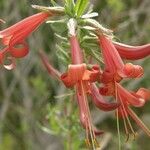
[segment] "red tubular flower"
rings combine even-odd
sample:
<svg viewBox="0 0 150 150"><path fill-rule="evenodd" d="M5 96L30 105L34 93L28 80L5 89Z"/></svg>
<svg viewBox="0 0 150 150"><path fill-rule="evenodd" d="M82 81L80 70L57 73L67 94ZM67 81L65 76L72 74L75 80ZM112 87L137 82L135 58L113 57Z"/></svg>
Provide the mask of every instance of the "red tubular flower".
<svg viewBox="0 0 150 150"><path fill-rule="evenodd" d="M107 83L109 77L112 77L112 80L119 81L121 77L127 77L134 78L141 77L142 73L143 75L143 71L142 67L138 66L139 65L125 64L125 66L117 50L110 39L103 35L99 36L99 42L102 49L102 53L104 58L105 68L104 72L105 76L105 80L103 77L102 81L104 82L106 81ZM107 76L108 78L106 78Z"/></svg>
<svg viewBox="0 0 150 150"><path fill-rule="evenodd" d="M2 43L4 47L0 52L0 63L3 63L4 58L7 53L9 53L12 57L19 58L23 57L27 55L29 50L27 43L26 44L25 40L30 33L32 32L51 15L50 13L42 12L43 13L39 13L26 18L23 20L8 28L1 31L0 32L0 38L2 38Z"/></svg>
<svg viewBox="0 0 150 150"><path fill-rule="evenodd" d="M138 117L129 107L131 106L138 107L142 107L145 103L148 98L150 98L150 90L145 89L143 88L139 89L136 93L134 92L129 92L120 85L119 83L124 77L137 78L142 76L143 74L143 69L141 66L135 65L128 63L124 65L122 60L116 48L116 45L112 43L112 41L103 35L99 37L100 43L102 50L103 58L104 56L105 69L103 73L101 79L102 84L103 82L103 88L102 86L99 90L100 94L106 96L114 96L116 99L118 103L120 103L119 107L117 108L117 112L120 117L123 118L124 125L126 134L127 134L127 140L129 137L130 132L134 134L135 136L135 131L134 131L130 121L129 116L136 122L138 126L140 126L147 135L150 136L150 131Z"/></svg>
<svg viewBox="0 0 150 150"><path fill-rule="evenodd" d="M88 95L90 94L92 98L92 100L98 108L103 109L101 110L108 111L113 110L117 108L119 106L118 103L110 103L106 102L98 92L98 90L94 84L93 82L98 81L99 81L99 77L101 76L101 72L98 66L96 65L93 66L91 70L88 70L86 66L87 65L83 63L83 58L78 41L76 35L71 35L70 38L71 49L72 63L74 64L69 65L68 70L68 72L62 75L61 78L64 83L66 86L67 87L75 87L76 89L77 100L78 102L80 113L80 119L83 126L86 130L86 133L87 141L89 141L89 135L92 142L96 140L96 139L95 135L100 134L103 132L98 130L93 126L88 103ZM91 143L90 143L88 144L93 144Z"/></svg>
<svg viewBox="0 0 150 150"><path fill-rule="evenodd" d="M148 44L140 46L132 46L124 44L117 42L113 42L114 45L121 57L127 59L134 60L141 59L147 56L150 56L150 44Z"/></svg>
<svg viewBox="0 0 150 150"><path fill-rule="evenodd" d="M95 136L94 133L100 135L98 134L102 134L103 132L95 128L92 124L91 116L90 115L90 111L88 105L87 94L85 84L84 86L83 82L79 82L76 87L77 97L79 107L80 113L80 119L82 124L85 129L89 128L87 129L89 130L86 130L90 132L94 132L92 133L94 137ZM89 133L87 132L87 136Z"/></svg>
<svg viewBox="0 0 150 150"><path fill-rule="evenodd" d="M118 103L109 103L105 101L100 97L99 99L100 94L98 93L96 88L93 82L98 81L101 74L101 72L98 66L99 65L94 65L91 69L87 69L87 67L85 63L83 63L83 56L74 30L71 30L70 42L71 46L71 52L72 62L73 63L68 66L68 70L67 72L62 74L60 78L67 88L73 88L73 86L76 90L76 94L80 112L80 119L83 126L86 130L86 133L87 141L89 141L89 135L91 140L91 141L95 143L96 142L96 138L95 136L102 133L102 131L97 130L92 123L92 121L88 104L88 95L90 94L94 100L93 101L97 107L98 107L103 110L108 111L116 109L119 106ZM50 65L47 64L49 63L45 63L45 56L44 58L42 54L41 57L47 69L51 71L53 70ZM94 147L93 143L89 142L88 143L93 145Z"/></svg>
<svg viewBox="0 0 150 150"><path fill-rule="evenodd" d="M125 130L127 137L127 141L130 135L132 132L135 137L135 132L133 128L129 119L129 116L136 122L138 126L140 126L147 135L150 136L150 131L140 119L133 111L134 110L131 110L130 106L139 107L140 107L144 106L145 102L149 99L150 99L150 90L144 88L140 88L137 92L130 92L123 88L119 83L115 82L113 83L115 84L110 84L109 86L105 85L105 87L101 88L100 87L100 92L102 95L113 96L115 97L118 103L120 103L120 104L117 109L118 116L122 118L124 123Z"/></svg>
<svg viewBox="0 0 150 150"><path fill-rule="evenodd" d="M119 116L123 118L125 130L126 134L127 134L127 138L128 138L131 131L135 136L135 131L134 131L130 121L128 117L129 116L136 122L138 126L140 126L145 133L149 136L150 136L150 131L145 125L139 118L131 109L129 106L142 107L147 99L143 99L146 98L145 95L150 94L150 90L146 90L143 88L139 90L139 91L135 93L131 92L131 93L129 92L125 89L118 83L116 83L116 97L117 101L119 101L121 105L118 108L118 112ZM129 133L129 129L130 131Z"/></svg>

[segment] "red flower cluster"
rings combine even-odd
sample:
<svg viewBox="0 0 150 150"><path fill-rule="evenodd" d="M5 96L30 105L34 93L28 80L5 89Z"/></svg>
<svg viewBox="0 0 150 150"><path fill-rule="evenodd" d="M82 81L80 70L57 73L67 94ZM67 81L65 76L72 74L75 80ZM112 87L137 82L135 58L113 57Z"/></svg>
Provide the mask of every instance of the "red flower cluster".
<svg viewBox="0 0 150 150"><path fill-rule="evenodd" d="M122 118L123 118L125 130L125 131L128 137L131 131L135 136L135 133L129 120L128 115L130 115L133 120L145 131L148 136L150 136L150 131L142 122L135 113L131 110L130 106L138 107L142 107L149 98L150 100L150 90L142 88L140 89L136 92L130 92L125 89L120 85L120 81L124 79L125 78L140 78L143 74L143 69L142 67L138 65L134 65L131 63L124 64L120 56L130 59L142 58L146 56L150 55L150 49L149 44L141 46L133 47L125 45L118 43L113 44L112 40L105 36L104 35L100 35L99 37L99 41L104 59L105 66L104 70L102 74L101 82L103 83L103 87L99 88L99 91L101 95L108 96L113 96L117 99L115 100L121 104L118 108L118 115Z"/></svg>
<svg viewBox="0 0 150 150"><path fill-rule="evenodd" d="M86 130L86 141L88 145L97 145L96 139L96 135L104 132L99 130L92 124L92 119L90 113L88 102L88 97L91 97L92 102L99 108L104 111L117 110L117 116L123 119L125 130L128 137L130 133L136 134L134 130L129 119L129 115L143 130L150 137L150 131L138 117L131 109L130 106L138 107L142 107L145 103L150 97L150 90L144 88L140 88L137 92L128 91L119 83L125 78L138 78L142 77L143 73L143 68L138 65L133 65L132 63L128 63L124 64L122 58L133 60L140 59L150 55L150 44L145 45L141 46L131 46L112 41L112 39L107 36L102 34L98 35L99 43L103 57L104 61L104 66L103 70L98 66L100 65L95 64L89 69L85 63L84 64L83 53L80 47L77 37L74 24L72 24L71 19L68 25L68 29L70 34L69 41L71 48L71 57L72 63L68 67L68 71L62 74L51 66L48 62L48 60L45 54L41 52L40 54L43 62L50 74L56 77L64 83L67 88L74 88L75 90L78 106L79 104L80 118L81 122L83 126ZM10 27L4 30L0 31L0 38L2 39L2 43L3 47L0 51L0 63L4 64L4 68L11 69L14 67L14 62L13 58L20 58L26 56L29 50L28 45L25 40L30 33L32 32L52 14L46 12L42 12L29 17ZM116 100L116 102L107 102L102 96L113 96ZM10 65L5 65L4 63L5 57L11 61ZM101 85L97 88L96 82Z"/></svg>
<svg viewBox="0 0 150 150"><path fill-rule="evenodd" d="M93 102L96 106L102 110L106 111L110 111L116 109L119 117L123 118L125 129L126 134L129 135L131 131L135 135L135 133L128 117L130 115L133 120L150 136L150 132L149 130L129 107L132 106L138 107L142 107L145 103L150 97L150 90L142 88L135 92L130 92L123 88L120 84L121 80L125 78L140 78L143 74L143 68L138 65L134 65L131 63L124 64L121 57L129 59L143 58L150 55L150 44L146 45L134 47L132 46L124 45L120 43L114 42L105 35L99 35L99 42L103 56L105 66L103 70L95 63L91 69L87 69L87 65L83 61L83 55L81 50L79 44L78 40L72 25L69 26L70 36L69 43L70 41L72 63L68 67L68 72L61 74L56 70L48 63L48 59L43 52L39 53L43 62L50 74L50 75L57 76L59 80L61 80L67 88L74 88L76 92L77 101L79 106L80 114L80 119L83 126L86 130L87 140L88 145L92 144L89 139L96 142L96 137L94 136L103 132L98 130L97 130L92 123L92 121L88 104L88 97L90 96ZM105 100L102 96L113 96L116 100L116 102L110 103ZM101 83L103 84L99 89L94 82ZM137 52L136 56L133 54Z"/></svg>

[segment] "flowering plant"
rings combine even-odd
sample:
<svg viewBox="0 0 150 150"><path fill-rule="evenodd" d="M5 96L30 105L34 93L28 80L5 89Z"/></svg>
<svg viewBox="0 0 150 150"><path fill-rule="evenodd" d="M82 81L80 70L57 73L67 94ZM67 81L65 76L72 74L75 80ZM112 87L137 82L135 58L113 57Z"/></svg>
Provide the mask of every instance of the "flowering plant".
<svg viewBox="0 0 150 150"><path fill-rule="evenodd" d="M130 107L142 107L150 98L150 90L145 88L141 88L136 92L126 90L121 84L124 79L129 78L134 79L143 77L144 72L143 67L130 62L124 63L123 59L131 60L142 59L150 55L150 44L139 46L132 46L116 42L114 38L113 31L105 28L93 18L99 15L95 12L91 12L88 0L78 0L75 2L72 0L65 0L65 4L64 7L58 6L55 2L53 7L49 7L34 5L31 6L41 12L26 18L12 26L0 31L0 37L2 40L2 45L3 47L0 52L0 64L9 70L14 69L16 65L14 58L21 58L27 55L29 51L29 47L25 39L38 27L47 20L47 22L53 25L56 23L63 25L64 31L60 34L56 33L56 36L62 41L58 48L62 49L63 57L62 63L64 62L67 72L62 73L53 67L48 61L46 54L42 50L40 53L41 60L51 76L55 77L64 84L66 88L71 89L76 94L73 94L72 99L76 99L79 109L79 117L86 134L85 142L89 148L95 149L99 147L99 142L96 136L103 134L104 131L97 129L93 124L90 112L89 101L91 100L95 105L95 106L104 111L116 111L117 120L122 119L123 121L125 132L128 140L131 134L136 135L136 134L130 121L130 117L135 121L138 126L142 128L145 133L150 137L150 131L147 126L143 123ZM96 55L93 49L89 46L89 39L91 44L97 47ZM113 97L113 102L107 100L105 96ZM5 64L6 60L10 60L10 64ZM118 132L119 130L119 123L118 125Z"/></svg>

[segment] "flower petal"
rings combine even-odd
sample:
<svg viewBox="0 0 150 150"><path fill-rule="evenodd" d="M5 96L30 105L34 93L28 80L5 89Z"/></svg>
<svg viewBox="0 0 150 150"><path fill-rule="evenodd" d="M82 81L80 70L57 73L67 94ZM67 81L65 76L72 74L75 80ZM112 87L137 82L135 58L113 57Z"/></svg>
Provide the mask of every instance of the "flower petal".
<svg viewBox="0 0 150 150"><path fill-rule="evenodd" d="M15 68L16 66L16 65L15 61L13 57L8 57L6 58L8 62L9 60L9 64L3 64L4 68L8 70L11 70Z"/></svg>
<svg viewBox="0 0 150 150"><path fill-rule="evenodd" d="M124 44L117 42L113 42L114 45L117 50L122 58L133 60L141 59L147 56L150 56L150 44L148 44L140 46L132 46Z"/></svg>
<svg viewBox="0 0 150 150"><path fill-rule="evenodd" d="M141 97L146 100L150 99L150 90L149 89L141 88L135 93Z"/></svg>
<svg viewBox="0 0 150 150"><path fill-rule="evenodd" d="M8 47L6 47L1 50L0 51L0 64L2 64L4 60L5 56L5 55L8 51Z"/></svg>
<svg viewBox="0 0 150 150"><path fill-rule="evenodd" d="M12 56L16 58L20 58L26 56L28 54L29 50L29 48L26 42L18 42L20 43L16 43L15 45L12 46L14 47L10 47L10 52Z"/></svg>
<svg viewBox="0 0 150 150"><path fill-rule="evenodd" d="M111 111L117 108L120 104L118 103L112 103L106 102L103 98L99 93L99 91L95 84L91 84L90 88L91 92L92 100L97 107L104 111Z"/></svg>
<svg viewBox="0 0 150 150"><path fill-rule="evenodd" d="M79 43L76 36L71 36L70 39L71 51L72 63L75 64L82 64L83 62L83 55L81 50L80 47Z"/></svg>
<svg viewBox="0 0 150 150"><path fill-rule="evenodd" d="M92 70L90 70L91 74L90 75L90 82L93 82L100 81L101 75L102 74L100 69L99 65L94 65L93 67L92 65Z"/></svg>
<svg viewBox="0 0 150 150"><path fill-rule="evenodd" d="M121 98L123 102L124 103L128 103L136 107L142 107L145 103L145 99L137 97L138 96L135 96L128 91L124 88L118 83L116 83L117 89L117 91Z"/></svg>
<svg viewBox="0 0 150 150"><path fill-rule="evenodd" d="M61 75L60 72L53 67L48 61L48 59L45 53L41 51L39 53L41 59L43 63L50 75L58 78L59 80Z"/></svg>
<svg viewBox="0 0 150 150"><path fill-rule="evenodd" d="M71 79L69 75L67 74L69 73L63 73L60 78L61 78L61 80L67 88L72 88L76 83L76 81L72 80Z"/></svg>
<svg viewBox="0 0 150 150"><path fill-rule="evenodd" d="M106 37L106 36L103 35L99 37L100 47L101 45L103 55L104 57L105 64L106 66L106 70L109 70L111 72L116 73L114 72L119 71L121 72L124 66L123 62L118 52L114 46L111 40Z"/></svg>
<svg viewBox="0 0 150 150"><path fill-rule="evenodd" d="M87 79L85 80L89 80L89 74L88 77L86 73L85 75L86 68L86 64L76 64L72 65L69 65L68 70L68 72L62 75L61 78L61 79L67 87L70 87L74 85L79 81L83 80L83 77Z"/></svg>
<svg viewBox="0 0 150 150"><path fill-rule="evenodd" d="M127 63L126 65L125 63L124 69L125 70L123 70L126 76L132 78L140 78L142 76L144 72L142 67L138 65L134 65L131 63Z"/></svg>
<svg viewBox="0 0 150 150"><path fill-rule="evenodd" d="M5 29L1 31L0 32L0 38L1 38L12 35L17 32L21 32L19 31L29 28L27 29L32 29L32 31L41 23L47 18L48 18L50 14L48 13L43 12L41 13L40 13L30 16L15 24L10 27Z"/></svg>

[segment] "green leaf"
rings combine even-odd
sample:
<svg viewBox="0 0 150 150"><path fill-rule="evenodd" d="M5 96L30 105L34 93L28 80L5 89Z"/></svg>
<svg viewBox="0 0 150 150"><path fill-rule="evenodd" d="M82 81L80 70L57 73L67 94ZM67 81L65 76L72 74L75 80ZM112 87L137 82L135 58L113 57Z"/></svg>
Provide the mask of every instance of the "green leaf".
<svg viewBox="0 0 150 150"><path fill-rule="evenodd" d="M62 20L58 21L47 21L47 23L50 23L51 27L55 32L59 33L63 33L67 31L67 27L65 22Z"/></svg>
<svg viewBox="0 0 150 150"><path fill-rule="evenodd" d="M54 131L53 131L46 127L42 126L39 125L42 131L43 131L51 135L56 135L58 134Z"/></svg>
<svg viewBox="0 0 150 150"><path fill-rule="evenodd" d="M65 48L58 45L56 45L56 53L58 58L62 63L66 65L66 63L67 65L69 60L70 62L70 60L69 56Z"/></svg>
<svg viewBox="0 0 150 150"><path fill-rule="evenodd" d="M91 55L94 59L95 57L95 61L96 59L99 63L103 63L103 59L102 61L101 56L99 49L100 48L96 45L98 44L90 43L82 42L81 48L82 46L85 51L87 55Z"/></svg>
<svg viewBox="0 0 150 150"><path fill-rule="evenodd" d="M77 17L80 17L84 12L88 5L89 1L90 0L77 0L75 7L75 10Z"/></svg>
<svg viewBox="0 0 150 150"><path fill-rule="evenodd" d="M96 17L98 16L98 13L96 12L91 12L93 13L88 13L82 16L83 19Z"/></svg>
<svg viewBox="0 0 150 150"><path fill-rule="evenodd" d="M73 17L74 15L74 9L75 5L74 0L65 0L65 10L67 14Z"/></svg>
<svg viewBox="0 0 150 150"><path fill-rule="evenodd" d="M56 0L51 0L52 5L55 7L56 6L60 6L54 1Z"/></svg>

